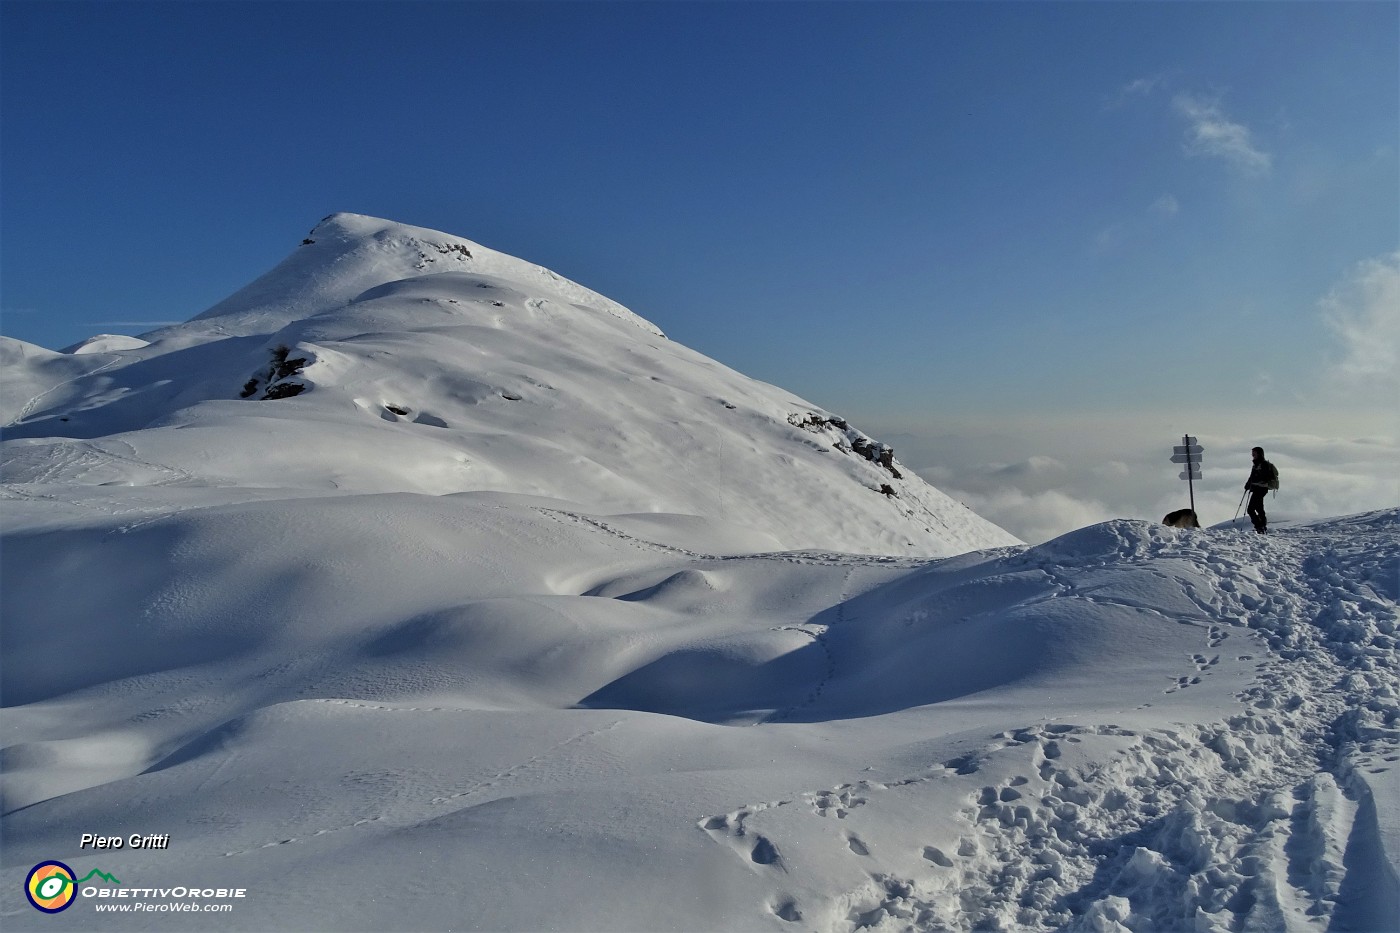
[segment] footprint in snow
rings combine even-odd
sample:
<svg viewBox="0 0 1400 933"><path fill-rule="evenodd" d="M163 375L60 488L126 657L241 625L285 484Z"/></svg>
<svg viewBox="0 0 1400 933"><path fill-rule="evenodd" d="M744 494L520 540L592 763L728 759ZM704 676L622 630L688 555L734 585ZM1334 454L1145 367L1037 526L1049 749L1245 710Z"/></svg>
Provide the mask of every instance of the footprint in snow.
<svg viewBox="0 0 1400 933"><path fill-rule="evenodd" d="M781 856L769 838L759 835L751 852L751 858L753 862L763 865L771 865L781 862Z"/></svg>
<svg viewBox="0 0 1400 933"><path fill-rule="evenodd" d="M953 861L939 848L932 846L925 846L922 852L923 859L941 867L948 868L953 867ZM967 855L975 854L975 846L971 846L969 840L964 840L960 849L960 855L963 849L970 849Z"/></svg>
<svg viewBox="0 0 1400 933"><path fill-rule="evenodd" d="M788 898L783 900L769 907L776 916L785 921L794 923L802 921L802 914L792 899Z"/></svg>
<svg viewBox="0 0 1400 933"><path fill-rule="evenodd" d="M979 762L974 754L967 754L942 763L945 769L959 775L968 775L978 772Z"/></svg>

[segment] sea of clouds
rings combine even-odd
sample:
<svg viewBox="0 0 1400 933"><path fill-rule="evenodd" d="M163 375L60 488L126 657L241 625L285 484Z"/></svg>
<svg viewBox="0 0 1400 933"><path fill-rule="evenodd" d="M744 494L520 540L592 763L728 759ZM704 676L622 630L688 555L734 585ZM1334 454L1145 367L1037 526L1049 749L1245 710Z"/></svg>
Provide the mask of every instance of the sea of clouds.
<svg viewBox="0 0 1400 933"><path fill-rule="evenodd" d="M1086 525L1122 516L1155 520L1190 503L1190 491L1169 456L1187 433L1204 445L1203 480L1194 484L1195 504L1203 525L1235 520L1248 527L1239 509L1252 446L1262 446L1281 474L1281 489L1265 503L1272 518L1289 519L1343 515L1400 505L1400 307L1400 255L1399 251L1358 262L1317 304L1317 319L1326 343L1318 347L1318 356L1287 376L1292 392L1265 404L1263 399L1230 409L1059 412L1039 415L962 413L928 419L875 419L870 428L896 447L896 456L928 481L1027 542L1037 543Z"/></svg>
<svg viewBox="0 0 1400 933"><path fill-rule="evenodd" d="M1189 484L1178 479L1180 467L1169 462L1172 446L1181 440L1169 435L1145 437L1120 430L1111 432L1117 453L1102 451L1103 444L1021 435L1033 447L1055 449L1008 461L994 459L995 452L1006 447L1005 437L943 435L931 444L909 434L902 438L907 462L930 482L1027 542L1038 543L1082 526L1120 517L1158 520L1170 511L1189 506ZM1232 435L1209 433L1196 435L1205 449L1202 480L1194 483L1195 504L1203 525L1235 519L1247 528L1239 507L1250 466L1249 448L1259 444L1281 472L1281 489L1267 500L1266 507L1274 519L1292 519L1355 513L1398 504L1400 495L1395 466L1400 460L1400 443L1394 435L1342 439L1303 434Z"/></svg>

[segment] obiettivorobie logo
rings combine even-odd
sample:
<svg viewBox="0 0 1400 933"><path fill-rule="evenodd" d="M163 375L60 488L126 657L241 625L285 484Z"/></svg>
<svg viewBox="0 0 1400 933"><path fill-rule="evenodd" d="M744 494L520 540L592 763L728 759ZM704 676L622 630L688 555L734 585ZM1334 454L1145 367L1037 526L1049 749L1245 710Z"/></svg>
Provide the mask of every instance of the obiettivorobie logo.
<svg viewBox="0 0 1400 933"><path fill-rule="evenodd" d="M52 914L66 910L76 899L79 886L95 877L99 877L112 884L121 885L120 881L110 874L94 869L81 879L77 879L73 870L64 863L54 860L38 863L28 874L25 884L25 891L28 901L39 911Z"/></svg>
<svg viewBox="0 0 1400 933"><path fill-rule="evenodd" d="M93 902L96 912L228 912L234 909L233 899L247 898L247 889L239 887L208 887L182 885L167 887L146 887L139 884L127 885L109 873L95 868L80 879L69 865L57 860L46 860L34 866L25 879L25 895L35 909L48 914L55 914L67 909L79 898ZM94 879L99 879L107 884L89 884Z"/></svg>

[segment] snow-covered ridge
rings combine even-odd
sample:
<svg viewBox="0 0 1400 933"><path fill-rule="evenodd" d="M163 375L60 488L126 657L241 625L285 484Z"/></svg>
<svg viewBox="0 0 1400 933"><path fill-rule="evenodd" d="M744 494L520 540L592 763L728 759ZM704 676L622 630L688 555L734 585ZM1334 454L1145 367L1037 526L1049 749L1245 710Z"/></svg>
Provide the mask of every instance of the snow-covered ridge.
<svg viewBox="0 0 1400 933"><path fill-rule="evenodd" d="M808 548L937 556L1019 542L895 464L894 452L804 399L746 377L673 341L624 307L538 266L448 234L352 214L327 217L278 267L189 322L148 334L149 345L49 358L36 348L14 354L19 372L7 378L11 418L0 473L8 482L175 482L223 487L282 487L354 494L401 491L432 495L488 491L555 498L598 514L661 512L696 515L743 530L738 541L762 540L761 548Z"/></svg>
<svg viewBox="0 0 1400 933"><path fill-rule="evenodd" d="M126 335L100 334L84 340L72 346L66 348L61 352L74 354L114 353L137 349L148 346L149 342L143 339Z"/></svg>

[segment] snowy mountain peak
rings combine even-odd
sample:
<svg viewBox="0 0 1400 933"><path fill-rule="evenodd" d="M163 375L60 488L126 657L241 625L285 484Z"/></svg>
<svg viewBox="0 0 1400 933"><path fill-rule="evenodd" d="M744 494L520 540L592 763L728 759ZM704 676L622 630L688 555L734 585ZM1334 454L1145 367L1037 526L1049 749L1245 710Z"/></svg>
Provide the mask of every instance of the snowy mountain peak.
<svg viewBox="0 0 1400 933"><path fill-rule="evenodd" d="M200 316L122 347L100 342L80 357L11 348L17 368L0 381L0 411L10 413L3 467L6 481L296 489L341 495L394 492L421 494L512 493L564 503L574 513L611 517L666 512L708 523L707 548L739 550L815 549L934 557L1019 542L899 465L893 450L819 407L666 339L659 329L615 302L541 267L449 234L356 214L333 214L316 226L281 264Z"/></svg>
<svg viewBox="0 0 1400 933"><path fill-rule="evenodd" d="M469 272L520 280L555 299L589 311L608 314L638 326L656 336L665 336L658 328L621 305L543 267L442 232L359 214L340 212L324 218L281 264L243 289L194 318L217 323L223 334L267 333L294 321L344 307L375 287L414 278L453 272Z"/></svg>

